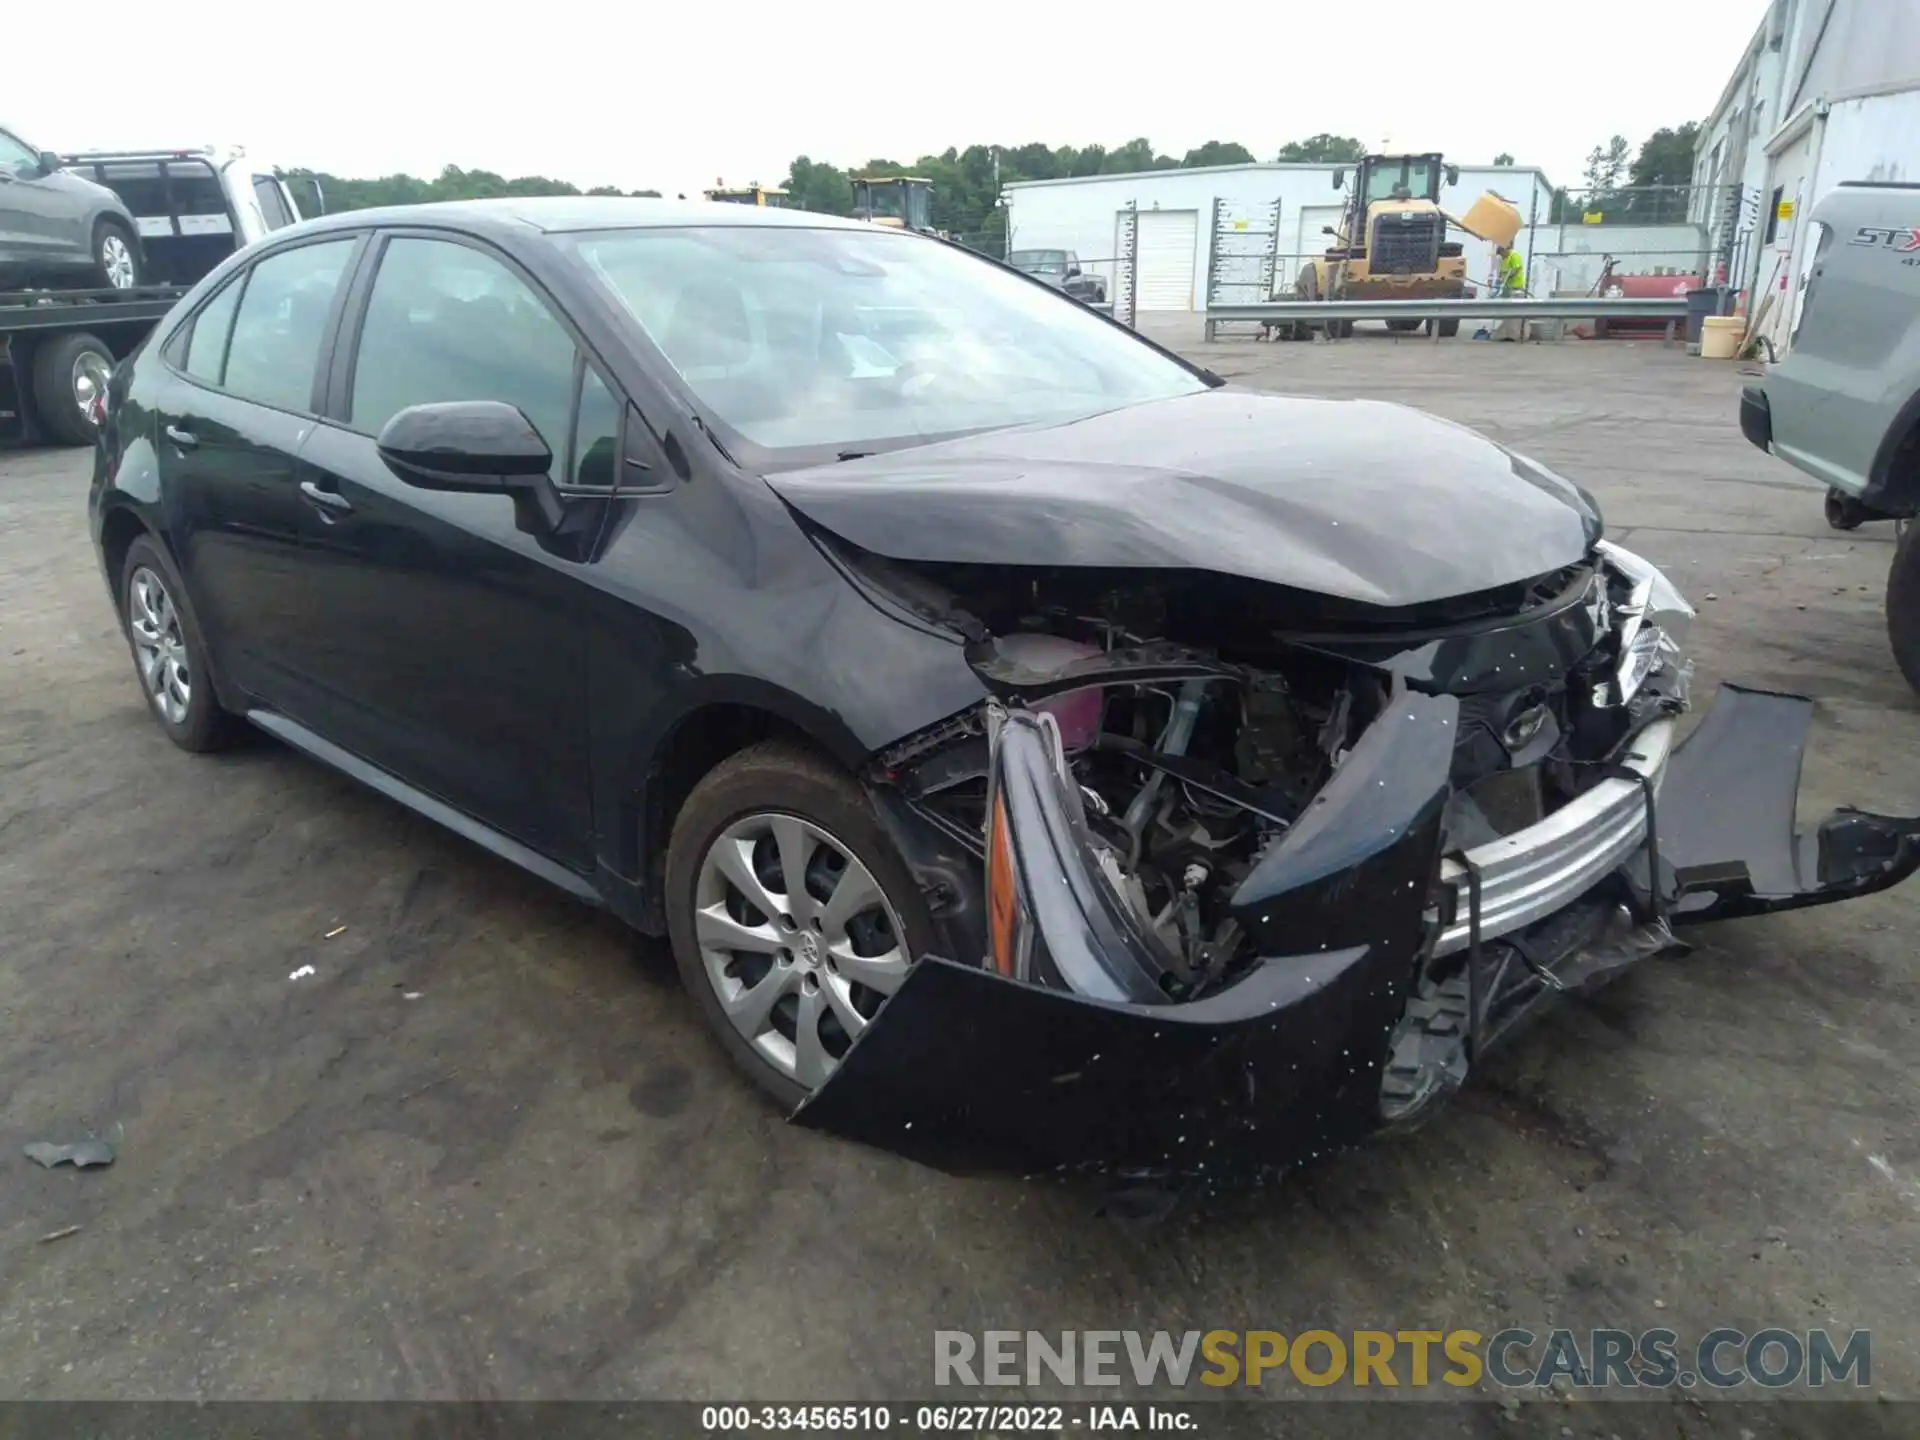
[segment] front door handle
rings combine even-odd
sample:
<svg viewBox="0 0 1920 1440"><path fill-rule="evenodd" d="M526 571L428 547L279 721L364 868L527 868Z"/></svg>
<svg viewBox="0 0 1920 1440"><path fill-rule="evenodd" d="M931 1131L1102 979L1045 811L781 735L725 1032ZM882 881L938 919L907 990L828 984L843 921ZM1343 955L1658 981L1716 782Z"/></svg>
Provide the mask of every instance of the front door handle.
<svg viewBox="0 0 1920 1440"><path fill-rule="evenodd" d="M327 489L310 480L300 482L300 490L308 499L325 510L334 513L343 514L351 512L353 508L352 503L335 490Z"/></svg>
<svg viewBox="0 0 1920 1440"><path fill-rule="evenodd" d="M175 425L167 425L164 432L166 436L173 444L182 449L192 449L198 445L197 437L190 431Z"/></svg>

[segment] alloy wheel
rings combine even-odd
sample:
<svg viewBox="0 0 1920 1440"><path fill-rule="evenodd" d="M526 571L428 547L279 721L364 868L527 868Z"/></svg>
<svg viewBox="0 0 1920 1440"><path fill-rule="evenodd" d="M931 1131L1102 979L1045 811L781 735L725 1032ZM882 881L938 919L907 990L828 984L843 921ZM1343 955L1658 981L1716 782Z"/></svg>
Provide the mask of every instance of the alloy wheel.
<svg viewBox="0 0 1920 1440"><path fill-rule="evenodd" d="M103 237L100 249L100 258L103 272L112 288L119 289L133 288L135 280L135 266L131 251L125 240L119 234L110 232Z"/></svg>
<svg viewBox="0 0 1920 1440"><path fill-rule="evenodd" d="M106 357L93 350L83 350L73 361L71 372L71 391L75 404L90 426L94 425L94 407L96 400L105 395L111 376L111 363Z"/></svg>
<svg viewBox="0 0 1920 1440"><path fill-rule="evenodd" d="M743 1039L779 1073L810 1091L822 1084L907 973L908 959L900 917L867 867L840 840L810 821L786 813L759 813L737 820L717 836L702 859L694 892L694 928L703 970L725 1014Z"/></svg>
<svg viewBox="0 0 1920 1440"><path fill-rule="evenodd" d="M128 586L129 627L132 635L138 669L152 704L167 722L177 726L184 723L191 700L191 676L185 639L177 610L162 578L153 570L142 565L134 570Z"/></svg>

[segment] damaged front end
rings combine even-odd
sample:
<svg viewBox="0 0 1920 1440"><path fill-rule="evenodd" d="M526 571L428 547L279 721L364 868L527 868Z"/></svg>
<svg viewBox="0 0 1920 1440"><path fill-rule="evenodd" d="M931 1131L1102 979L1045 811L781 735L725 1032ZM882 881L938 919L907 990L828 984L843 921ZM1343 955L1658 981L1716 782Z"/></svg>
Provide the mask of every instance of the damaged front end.
<svg viewBox="0 0 1920 1440"><path fill-rule="evenodd" d="M923 958L795 1120L941 1163L1203 1175L1283 1167L1420 1118L1497 1042L1563 992L1590 988L1642 957L1676 946L1675 925L1841 899L1895 883L1920 866L1920 823L1847 810L1796 836L1793 812L1811 701L1728 686L1686 743L1674 744L1691 671L1683 650L1690 609L1652 565L1603 542L1586 563L1510 590L1386 618L1220 577L1000 572L921 566L906 575L868 556L842 556L860 582L962 635L990 697L977 711L881 756L871 781L884 812L972 858L984 878L976 923L948 930L953 955Z"/></svg>

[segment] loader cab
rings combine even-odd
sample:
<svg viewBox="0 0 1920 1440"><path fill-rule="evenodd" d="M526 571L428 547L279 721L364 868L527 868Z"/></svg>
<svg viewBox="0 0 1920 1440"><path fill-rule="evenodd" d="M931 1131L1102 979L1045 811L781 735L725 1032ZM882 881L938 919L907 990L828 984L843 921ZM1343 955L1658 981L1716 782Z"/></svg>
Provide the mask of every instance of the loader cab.
<svg viewBox="0 0 1920 1440"><path fill-rule="evenodd" d="M1389 268L1401 274L1431 270L1444 240L1445 219L1438 205L1443 185L1458 184L1458 167L1445 164L1438 152L1414 155L1368 155L1355 169L1340 227L1328 252L1361 260L1385 241L1394 252ZM1348 172L1343 168L1333 172L1334 189L1347 189Z"/></svg>
<svg viewBox="0 0 1920 1440"><path fill-rule="evenodd" d="M921 231L931 231L930 204L933 184L927 178L910 176L856 176L851 179L853 216L877 225Z"/></svg>
<svg viewBox="0 0 1920 1440"><path fill-rule="evenodd" d="M1439 203L1443 179L1448 186L1458 182L1458 168L1444 164L1440 154L1430 153L1419 155L1373 155L1365 157L1355 169L1353 199L1363 207L1382 202L1424 201L1433 204ZM1335 170L1334 189L1345 188L1346 170Z"/></svg>

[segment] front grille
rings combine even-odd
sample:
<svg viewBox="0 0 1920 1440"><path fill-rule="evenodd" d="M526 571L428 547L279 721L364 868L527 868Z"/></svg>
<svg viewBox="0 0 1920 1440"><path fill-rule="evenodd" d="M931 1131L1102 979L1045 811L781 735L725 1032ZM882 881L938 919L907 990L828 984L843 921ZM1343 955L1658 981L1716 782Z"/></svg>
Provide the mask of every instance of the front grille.
<svg viewBox="0 0 1920 1440"><path fill-rule="evenodd" d="M1435 212L1400 211L1383 214L1375 222L1367 267L1373 273L1426 273L1436 269L1444 228L1444 219Z"/></svg>

